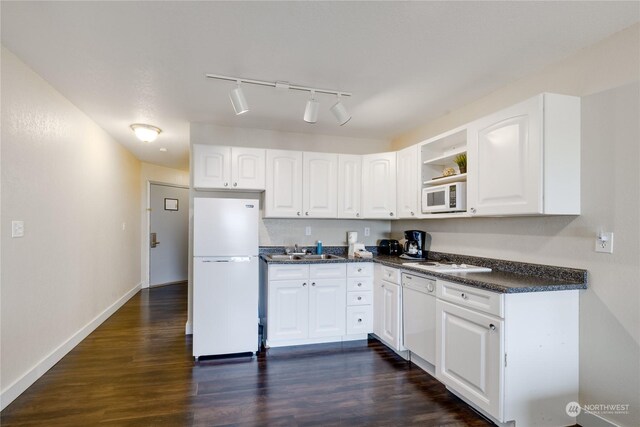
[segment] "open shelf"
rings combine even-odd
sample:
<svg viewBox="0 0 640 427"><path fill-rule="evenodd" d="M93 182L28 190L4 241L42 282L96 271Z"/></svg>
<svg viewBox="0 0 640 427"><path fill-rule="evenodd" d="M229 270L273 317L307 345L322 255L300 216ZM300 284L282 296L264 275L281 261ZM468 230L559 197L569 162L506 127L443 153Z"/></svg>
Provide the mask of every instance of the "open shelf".
<svg viewBox="0 0 640 427"><path fill-rule="evenodd" d="M423 180L423 185L428 185L428 186L444 184L455 182L465 182L467 179L467 173L459 174L453 175L446 177L424 181Z"/></svg>
<svg viewBox="0 0 640 427"><path fill-rule="evenodd" d="M428 165L432 164L437 165L446 165L454 162L455 157L462 153L466 153L466 147L453 151L441 156L424 160L422 164Z"/></svg>

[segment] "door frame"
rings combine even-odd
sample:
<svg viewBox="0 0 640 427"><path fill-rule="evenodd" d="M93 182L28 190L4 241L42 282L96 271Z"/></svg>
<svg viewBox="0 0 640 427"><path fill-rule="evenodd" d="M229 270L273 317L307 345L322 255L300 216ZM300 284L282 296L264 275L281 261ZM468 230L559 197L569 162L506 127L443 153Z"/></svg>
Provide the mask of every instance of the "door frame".
<svg viewBox="0 0 640 427"><path fill-rule="evenodd" d="M152 180L146 180L146 206L145 210L146 214L146 229L144 230L143 243L147 255L145 261L143 281L143 285L142 288L150 288L150 258L151 254L150 247L150 239L151 227L150 220L151 208L150 204L151 194L151 185L159 185L190 190L189 186Z"/></svg>

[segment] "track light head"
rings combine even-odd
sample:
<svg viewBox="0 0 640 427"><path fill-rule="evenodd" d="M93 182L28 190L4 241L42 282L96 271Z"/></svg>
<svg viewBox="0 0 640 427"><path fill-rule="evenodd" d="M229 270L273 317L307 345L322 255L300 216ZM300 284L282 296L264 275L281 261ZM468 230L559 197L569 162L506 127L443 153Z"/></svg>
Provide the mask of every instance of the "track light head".
<svg viewBox="0 0 640 427"><path fill-rule="evenodd" d="M313 124L317 122L318 115L319 111L319 102L315 98L315 91L312 90L310 99L307 102L304 115L304 120L305 122Z"/></svg>
<svg viewBox="0 0 640 427"><path fill-rule="evenodd" d="M338 101L329 109L333 114L341 127L348 122L351 118L351 116L346 109L338 97Z"/></svg>
<svg viewBox="0 0 640 427"><path fill-rule="evenodd" d="M230 93L230 99L232 103L236 115L240 115L245 113L249 111L248 105L246 99L240 86L240 81L238 81L237 87L233 89Z"/></svg>

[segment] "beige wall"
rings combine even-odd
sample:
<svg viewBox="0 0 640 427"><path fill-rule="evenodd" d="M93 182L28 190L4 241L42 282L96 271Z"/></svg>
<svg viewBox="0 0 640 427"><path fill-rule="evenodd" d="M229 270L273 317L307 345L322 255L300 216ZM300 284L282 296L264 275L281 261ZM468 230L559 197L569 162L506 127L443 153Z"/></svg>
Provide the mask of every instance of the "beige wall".
<svg viewBox="0 0 640 427"><path fill-rule="evenodd" d="M142 162L141 164L140 187L141 198L140 202L141 240L140 246L141 250L141 269L140 276L142 279L142 287L145 288L149 286L149 210L149 187L150 183L170 184L178 186L189 187L189 171L174 169Z"/></svg>
<svg viewBox="0 0 640 427"><path fill-rule="evenodd" d="M39 377L102 320L102 315L125 300L140 286L140 162L53 88L6 49L2 48L1 101L2 112L1 251L1 383L3 407ZM25 237L11 238L11 220L24 220Z"/></svg>
<svg viewBox="0 0 640 427"><path fill-rule="evenodd" d="M581 184L582 215L575 217L484 218L438 220L400 221L392 223L392 235L400 237L402 230L413 228L423 229L432 235L432 250L582 268L589 270L589 289L580 294L580 404L630 404L630 414L605 414L604 418L623 426L640 426L640 176L638 170L640 135L639 125L640 27L636 25L538 74L510 85L480 100L405 135L395 141L395 147L399 148L479 117L543 91L582 95L582 125ZM601 230L615 232L613 255L594 253L596 231ZM585 427L593 425L593 418L581 416L578 420Z"/></svg>

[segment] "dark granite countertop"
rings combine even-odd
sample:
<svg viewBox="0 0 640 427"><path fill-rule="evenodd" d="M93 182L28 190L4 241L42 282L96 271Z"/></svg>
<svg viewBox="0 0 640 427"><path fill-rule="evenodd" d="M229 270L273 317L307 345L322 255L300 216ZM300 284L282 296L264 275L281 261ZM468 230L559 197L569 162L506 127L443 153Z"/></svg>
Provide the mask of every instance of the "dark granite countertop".
<svg viewBox="0 0 640 427"><path fill-rule="evenodd" d="M445 273L429 272L404 265L417 261L401 259L396 256L380 255L374 255L374 259L348 258L343 247L329 247L325 252L345 257L341 259L321 260L272 261L264 256L269 253L278 253L278 251L270 248L261 248L262 259L271 264L305 264L328 263L365 262L374 262L427 276L439 278L454 282L501 293L515 293L553 291L587 289L587 270L501 260L435 252L429 252L429 260L439 261L444 260L460 263L464 263L492 268L492 272L474 273ZM375 248L366 248L375 253Z"/></svg>

